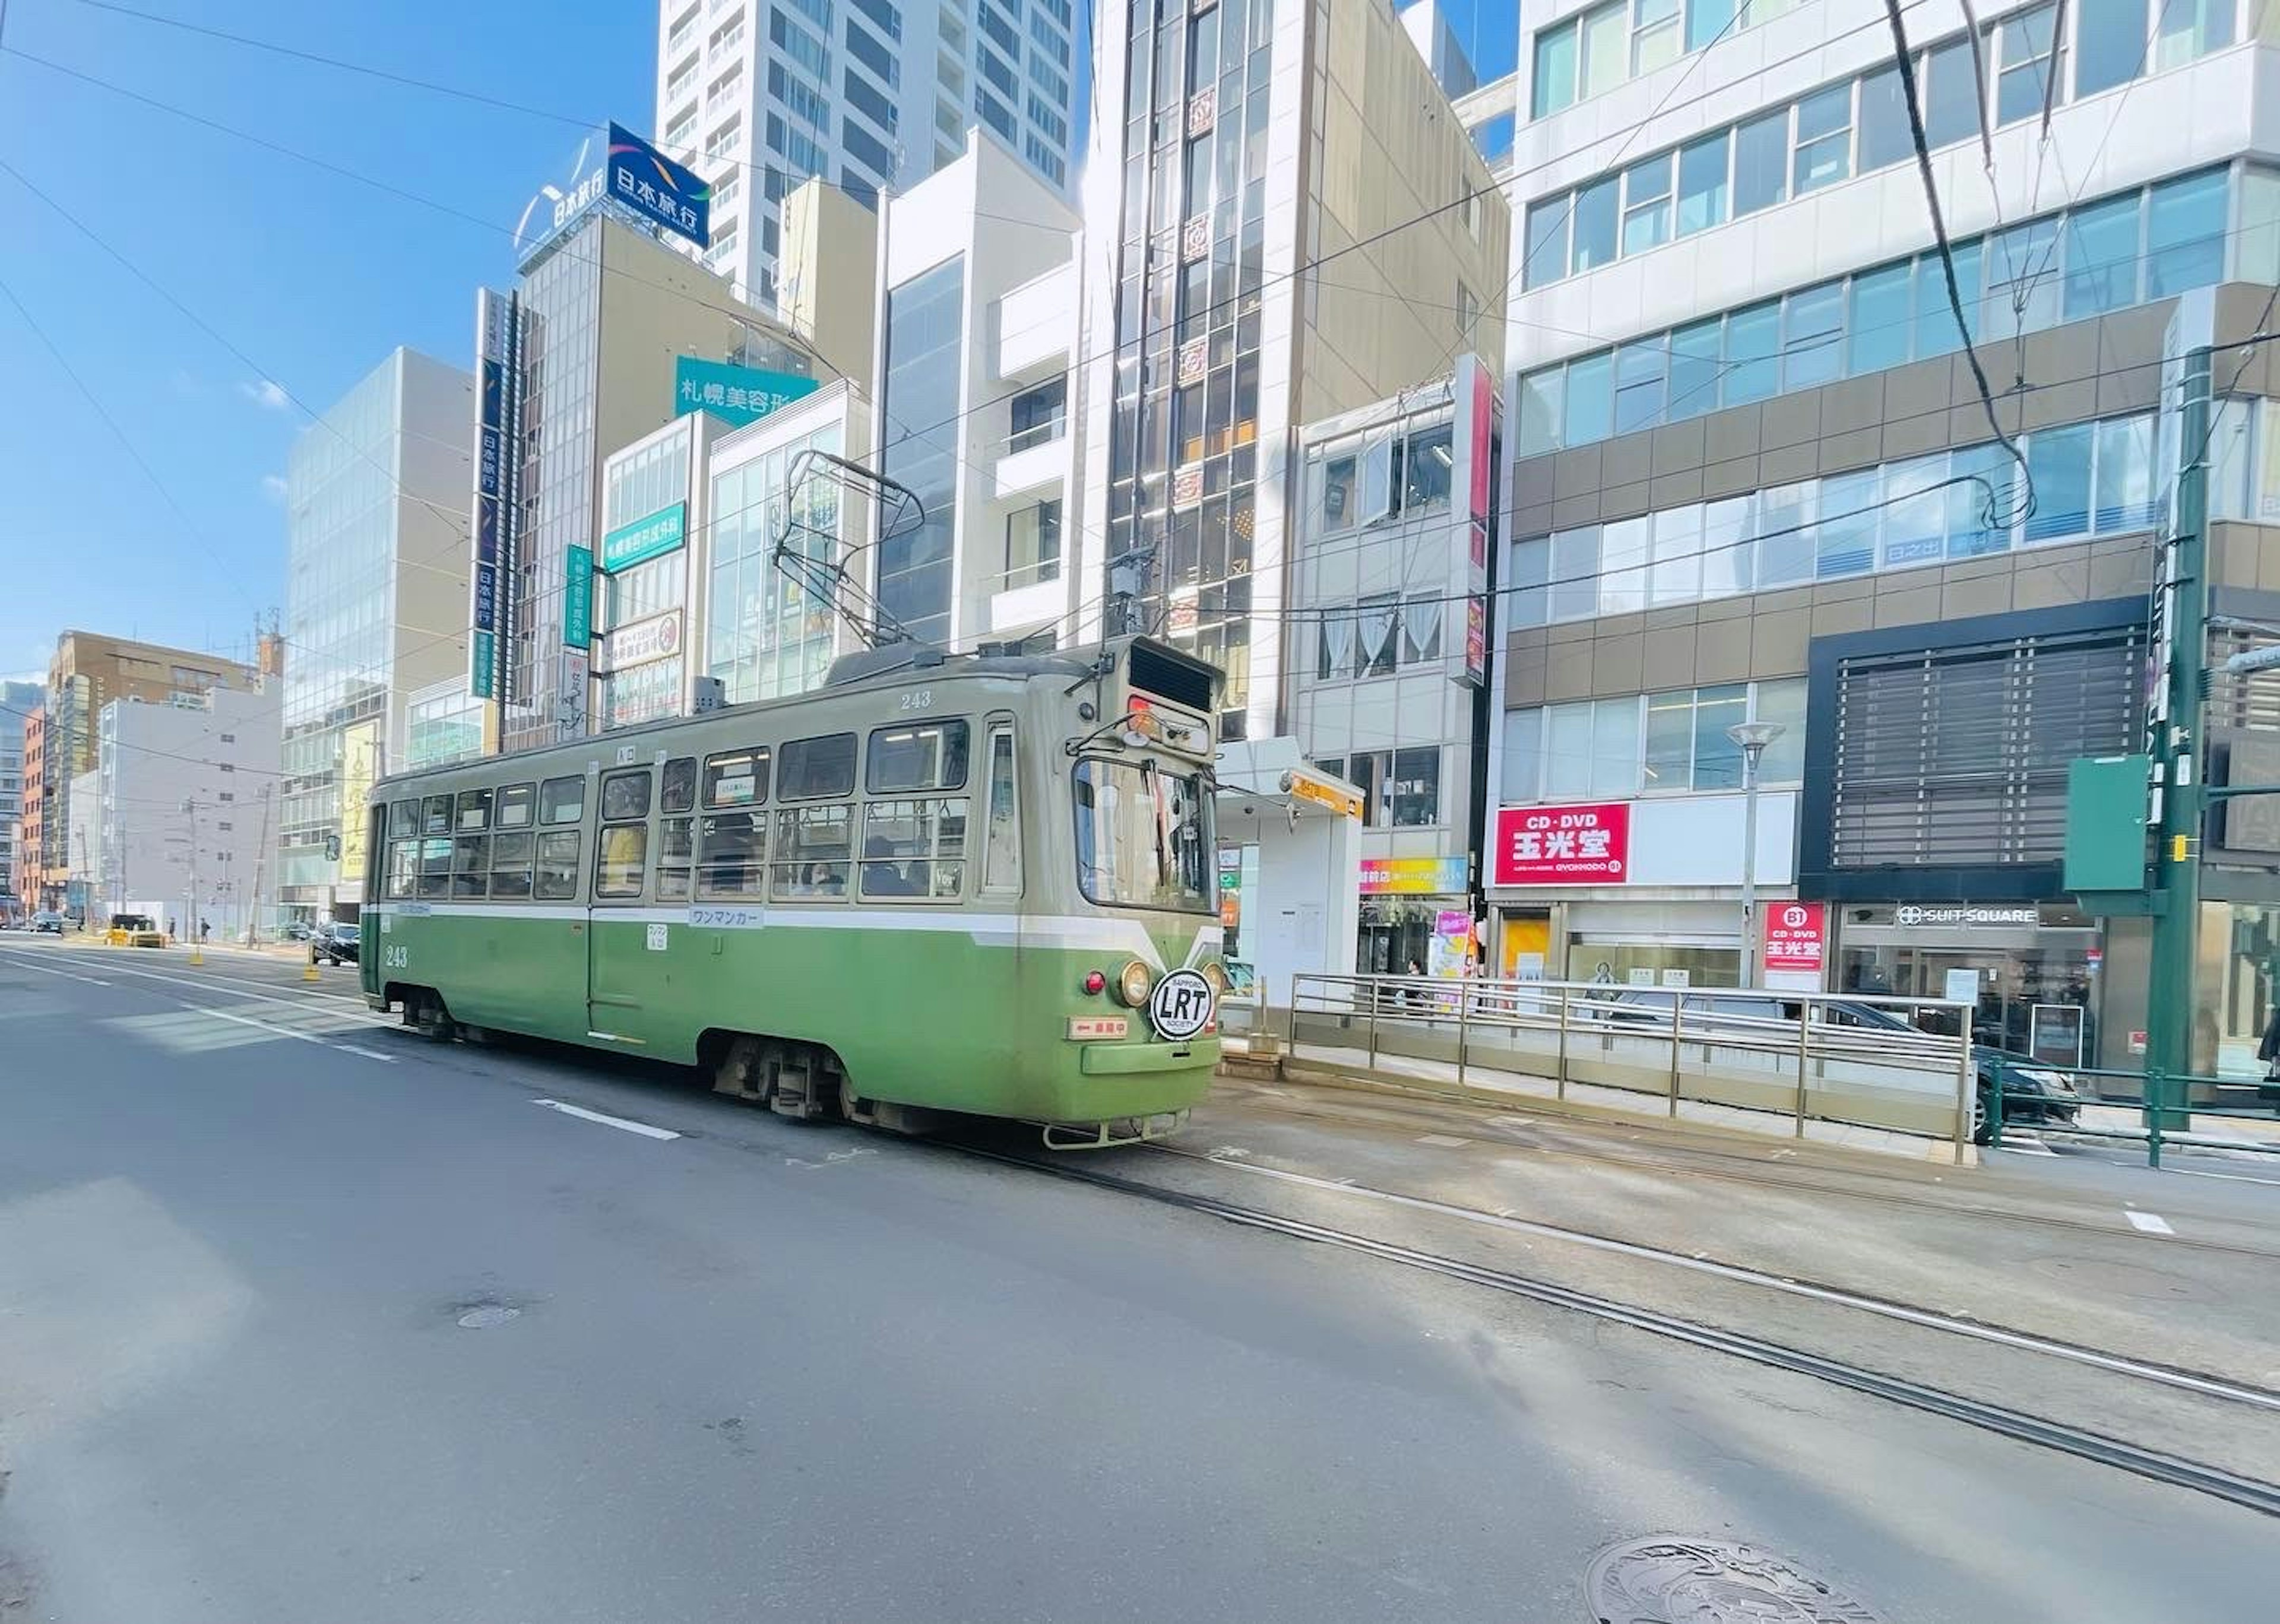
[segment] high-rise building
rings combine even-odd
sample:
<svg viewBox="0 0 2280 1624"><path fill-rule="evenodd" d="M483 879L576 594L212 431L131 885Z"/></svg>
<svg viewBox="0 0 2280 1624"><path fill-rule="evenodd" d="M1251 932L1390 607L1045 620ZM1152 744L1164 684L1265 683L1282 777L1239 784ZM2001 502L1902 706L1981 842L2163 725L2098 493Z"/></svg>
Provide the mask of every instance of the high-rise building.
<svg viewBox="0 0 2280 1624"><path fill-rule="evenodd" d="M477 476L504 481L497 495L475 494L475 647L470 667L472 696L500 706L495 743L506 750L553 742L588 725L589 657L566 646L561 632L573 563L593 566L602 557L602 466L606 457L690 410L702 409L728 372L766 373L802 385L841 369L774 316L736 301L726 282L628 222L597 189L597 198L530 251L512 294L483 291L479 301L478 443L493 446Z"/></svg>
<svg viewBox="0 0 2280 1624"><path fill-rule="evenodd" d="M44 690L35 682L0 681L0 919L11 918L18 909L18 865L24 808L27 725L44 701Z"/></svg>
<svg viewBox="0 0 2280 1624"><path fill-rule="evenodd" d="M104 705L121 698L153 704L195 700L216 687L249 691L261 673L255 667L207 654L73 630L61 634L51 662L39 727L42 757L36 780L27 771L26 825L37 830L36 848L28 842L19 858L19 895L29 894L35 907L62 908L68 896L71 781L96 766L96 719ZM280 650L267 643L260 658L273 662Z"/></svg>
<svg viewBox="0 0 2280 1624"><path fill-rule="evenodd" d="M1284 616L1295 427L1363 407L1451 374L1460 355L1500 353L1508 214L1483 161L1387 0L1329 7L1302 0L1141 0L1097 42L1091 169L1115 201L1087 244L1082 404L1083 511L1067 544L1089 601L1108 603L1079 633L1152 627L1228 672L1226 735L1263 737L1279 726L1289 656Z"/></svg>
<svg viewBox="0 0 2280 1624"><path fill-rule="evenodd" d="M274 820L277 899L289 916L307 921L327 912L352 918L364 873L363 791L380 774L402 768L407 758L406 704L408 693L466 670L468 551L466 535L474 381L465 371L399 348L304 431L295 445L287 469L287 642L293 653L283 682L282 774Z"/></svg>
<svg viewBox="0 0 2280 1624"><path fill-rule="evenodd" d="M1907 8L1905 58L1883 6L1856 0L1787 9L1700 0L1684 6L1557 5L1529 12L1520 58L1515 214L1509 543L1499 598L1498 806L1484 859L1501 968L1560 978L1724 987L1740 981L1972 1001L1975 1036L2043 1059L2132 1067L2149 1023L2190 1024L2194 1073L2249 1066L2269 1006L2262 969L2280 936L2280 841L2268 817L2214 816L2201 851L2200 1008L2148 1013L2146 920L2087 918L2062 882L2068 762L2145 749L2151 588L2179 479L2207 473L2211 658L2271 637L2280 536L2268 340L2280 287L2280 180L2253 131L2274 95L2271 19L2249 5L2105 0L1991 7L1979 39L1953 7ZM2253 682L2217 679L2203 746L2209 775L2268 772L2275 715ZM2178 418L2185 354L2215 344L2213 432L2188 444ZM1780 727L1763 755L1757 849L1745 856L1745 722ZM1744 877L1763 899L1757 963L1745 959ZM1903 61L1949 241L1936 241Z"/></svg>
<svg viewBox="0 0 2280 1624"><path fill-rule="evenodd" d="M660 144L712 182L712 241L705 262L729 278L742 298L768 308L778 295L783 196L811 175L866 200L911 186L960 158L969 127L982 126L1055 191L1069 189L1076 135L1075 27L1072 0L956 0L915 7L871 0L661 0L656 132Z"/></svg>

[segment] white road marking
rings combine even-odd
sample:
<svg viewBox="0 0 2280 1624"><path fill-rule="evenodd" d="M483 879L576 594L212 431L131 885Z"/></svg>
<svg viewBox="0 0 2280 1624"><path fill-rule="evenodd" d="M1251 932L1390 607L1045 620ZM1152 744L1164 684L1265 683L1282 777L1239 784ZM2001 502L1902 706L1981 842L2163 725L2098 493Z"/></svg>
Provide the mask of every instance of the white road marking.
<svg viewBox="0 0 2280 1624"><path fill-rule="evenodd" d="M2264 1178L2251 1175L2222 1173L2165 1166L2162 1169L2162 1173L2202 1177L2233 1181L2242 1181L2262 1185L2280 1187L2280 1179Z"/></svg>
<svg viewBox="0 0 2280 1624"><path fill-rule="evenodd" d="M335 1051L350 1053L387 1064L396 1063L396 1057L330 1041L326 1037L200 1004L175 1000L180 1008L226 1022L243 1026L324 1047Z"/></svg>
<svg viewBox="0 0 2280 1624"><path fill-rule="evenodd" d="M599 1112L551 1099L538 1099L531 1102L561 1113L657 1140L674 1140L682 1136L678 1132Z"/></svg>
<svg viewBox="0 0 2280 1624"><path fill-rule="evenodd" d="M2057 1152L2041 1141L2030 1138L2013 1138L2007 1133L1999 1143L1999 1148L2010 1152L2055 1158Z"/></svg>
<svg viewBox="0 0 2280 1624"><path fill-rule="evenodd" d="M1418 1136L1415 1143L1444 1148L1460 1148L1473 1143L1466 1138L1437 1134L1429 1134Z"/></svg>
<svg viewBox="0 0 2280 1624"><path fill-rule="evenodd" d="M113 966L114 973L205 990L216 991L234 999L270 1003L307 1011L314 1007L306 997L280 997L220 986L211 981ZM394 1021L359 1009L321 1012L330 1018L343 1020L351 1024L392 1030L397 1028Z"/></svg>
<svg viewBox="0 0 2280 1624"><path fill-rule="evenodd" d="M21 967L42 973L97 985L108 986L113 984L104 979L49 966L25 963L19 958L11 960Z"/></svg>
<svg viewBox="0 0 2280 1624"><path fill-rule="evenodd" d="M1483 1121L1490 1125L1508 1128L1522 1128L1534 1126L1537 1120L1508 1115L1484 1117Z"/></svg>
<svg viewBox="0 0 2280 1624"><path fill-rule="evenodd" d="M2132 1210L2126 1210L2125 1216L2137 1229L2145 1233L2159 1235L2174 1235L2174 1228L2167 1220L2157 1214Z"/></svg>
<svg viewBox="0 0 2280 1624"><path fill-rule="evenodd" d="M2020 1349L2268 1410L2280 1410L2280 1396L2000 1328L1963 1322L1938 1313L1719 1262L1526 1220L1355 1184L1352 1179L1329 1179L1248 1163L1220 1163L1223 1166L1269 1179L1323 1189L1337 1189L1360 1197L1593 1250L1661 1262L1680 1269L1760 1287L1999 1345ZM1161 1143L1149 1147L1163 1154L1205 1160L1196 1152Z"/></svg>

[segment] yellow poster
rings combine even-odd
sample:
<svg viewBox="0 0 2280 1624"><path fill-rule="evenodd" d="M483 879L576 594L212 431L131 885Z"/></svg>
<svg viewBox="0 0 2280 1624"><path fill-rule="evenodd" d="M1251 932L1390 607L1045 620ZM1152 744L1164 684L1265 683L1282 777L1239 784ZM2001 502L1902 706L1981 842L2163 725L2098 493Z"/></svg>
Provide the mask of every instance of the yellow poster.
<svg viewBox="0 0 2280 1624"><path fill-rule="evenodd" d="M1506 913L1503 918L1500 936L1501 958L1500 976L1506 980L1550 980L1548 966L1550 938L1549 918Z"/></svg>
<svg viewBox="0 0 2280 1624"><path fill-rule="evenodd" d="M367 807L369 794L377 776L379 743L377 718L353 725L343 731L340 781L340 852L339 878L344 881L361 881L366 875L367 860Z"/></svg>

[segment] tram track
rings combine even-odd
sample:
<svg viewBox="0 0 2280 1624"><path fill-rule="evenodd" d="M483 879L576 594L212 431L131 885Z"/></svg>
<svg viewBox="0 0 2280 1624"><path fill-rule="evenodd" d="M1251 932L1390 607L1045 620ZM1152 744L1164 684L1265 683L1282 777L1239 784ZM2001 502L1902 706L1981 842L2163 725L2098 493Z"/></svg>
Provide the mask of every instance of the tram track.
<svg viewBox="0 0 2280 1624"><path fill-rule="evenodd" d="M1373 1258L1797 1374L2168 1485L2216 1497L2266 1515L2280 1518L2280 1484L2143 1445L2100 1431L1960 1393L1785 1343L1620 1300L1597 1292L1199 1192L962 1143L937 1141L961 1156L1110 1192ZM1992 1335L2017 1351L2090 1365L2103 1374L2269 1412L2280 1409L2280 1393L2214 1375L2132 1359L1889 1303L1882 1308L1929 1328ZM1876 1300L1836 1291L1833 1305L1870 1312ZM1699 1260L1636 1247L1652 1260L1698 1264ZM1748 1284L1752 1271L1735 1270Z"/></svg>

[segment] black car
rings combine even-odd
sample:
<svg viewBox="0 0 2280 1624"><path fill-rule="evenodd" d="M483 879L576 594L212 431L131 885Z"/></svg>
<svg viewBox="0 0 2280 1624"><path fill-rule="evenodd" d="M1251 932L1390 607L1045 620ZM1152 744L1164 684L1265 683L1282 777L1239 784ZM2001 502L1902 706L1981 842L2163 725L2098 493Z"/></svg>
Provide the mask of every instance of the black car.
<svg viewBox="0 0 2280 1624"><path fill-rule="evenodd" d="M360 931L355 923L336 923L320 926L308 940L312 961L336 965L358 963Z"/></svg>
<svg viewBox="0 0 2280 1624"><path fill-rule="evenodd" d="M1975 1143L1988 1144L1996 1137L1995 1090L2002 1091L1999 1120L2006 1123L2070 1125L2077 1119L2081 1101L2071 1077L2045 1061L1974 1041L1971 1053L1978 1086L1972 1122ZM1668 1026L1672 997L1683 997L1683 1031L1706 1035L1722 1019L1744 1023L1759 1034L1781 1022L1793 1026L1799 1019L1800 1003L1743 990L1695 989L1683 995L1625 988L1610 999L1602 1018L1615 1022ZM1837 1027L1916 1032L1922 1029L1895 1008L1838 1000L1821 1004L1822 1018Z"/></svg>

